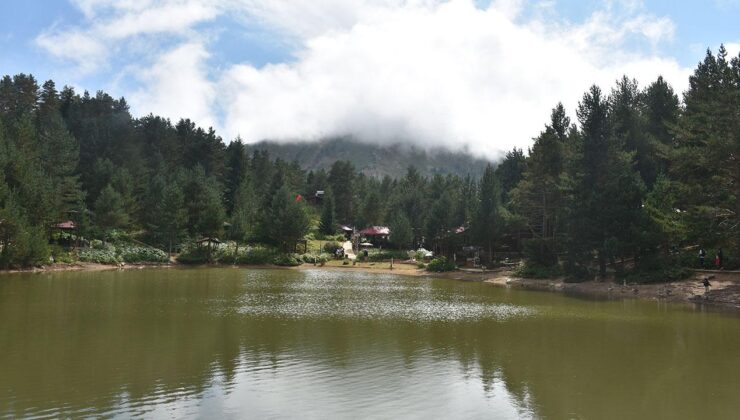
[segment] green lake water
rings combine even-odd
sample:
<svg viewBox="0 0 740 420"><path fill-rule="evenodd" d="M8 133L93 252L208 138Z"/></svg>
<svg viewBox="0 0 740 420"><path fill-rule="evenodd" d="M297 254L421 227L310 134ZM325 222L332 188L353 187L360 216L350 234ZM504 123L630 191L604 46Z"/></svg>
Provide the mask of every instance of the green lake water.
<svg viewBox="0 0 740 420"><path fill-rule="evenodd" d="M76 273L7 275L0 277L0 418L381 418L722 419L740 418L740 316L693 307L643 301L591 301L552 293L517 291L479 283L333 271L221 269L161 269Z"/></svg>

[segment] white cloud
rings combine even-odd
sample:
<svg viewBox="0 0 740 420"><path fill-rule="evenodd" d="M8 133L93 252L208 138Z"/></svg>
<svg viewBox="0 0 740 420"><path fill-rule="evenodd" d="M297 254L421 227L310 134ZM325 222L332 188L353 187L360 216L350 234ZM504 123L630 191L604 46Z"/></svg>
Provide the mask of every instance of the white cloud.
<svg viewBox="0 0 740 420"><path fill-rule="evenodd" d="M227 112L224 127L228 136L239 134L249 142L264 139L288 140L350 134L369 142L413 141L428 146L466 147L473 151L491 156L514 146L527 147L546 121L552 107L562 99L571 110L591 83L598 83L608 89L623 73L647 83L662 74L680 90L686 82L687 71L673 60L630 53L624 45L633 36L645 37L652 44L671 34L664 20L642 15L617 19L606 12L597 13L581 25L552 25L544 22L514 23L511 18L519 13L498 3L484 10L475 7L472 1L454 0L446 3L390 7L383 10L374 9L345 31L336 30L305 40L305 46L294 63L255 68L247 65L235 66L225 73L220 83L220 91L227 93L223 107Z"/></svg>
<svg viewBox="0 0 740 420"><path fill-rule="evenodd" d="M137 73L142 84L142 89L136 91L129 97L131 105L136 109L175 120L182 118L189 118L205 127L216 126L216 121L213 111L215 92L213 84L209 80L203 62L210 56L202 44L194 43L180 45L172 50L165 53L149 69L137 69Z"/></svg>
<svg viewBox="0 0 740 420"><path fill-rule="evenodd" d="M728 53L728 57L735 58L733 57L738 57L740 54L740 42L732 42L734 43L729 43L725 44L725 47Z"/></svg>
<svg viewBox="0 0 740 420"><path fill-rule="evenodd" d="M36 44L53 56L76 63L78 75L84 75L105 66L113 51L127 41L140 36L160 34L183 36L199 39L199 35L191 30L195 24L212 20L222 12L219 7L223 0L74 0L75 4L84 14L89 23L85 28L78 27L62 29L54 28L39 35L36 39Z"/></svg>
<svg viewBox="0 0 740 420"><path fill-rule="evenodd" d="M103 43L89 36L85 33L75 30L57 33L47 32L40 34L36 39L36 43L47 51L55 58L74 62L78 67L80 72L85 73L91 72L99 68L103 64L108 51Z"/></svg>
<svg viewBox="0 0 740 420"><path fill-rule="evenodd" d="M226 139L241 135L246 141L311 139L348 134L369 142L411 141L424 146L464 147L491 157L514 146L526 148L547 120L552 107L560 100L572 111L585 90L594 82L607 89L624 73L646 84L662 74L679 91L685 87L689 71L673 60L657 54L659 44L672 39L675 29L670 19L649 15L640 0L606 0L603 7L579 24L561 19L552 0L537 2L522 0L494 0L488 8L477 8L473 0L147 0L74 0L89 21L87 26L42 34L36 41L56 57L76 60L76 45L84 45L85 72L105 64L111 50L132 45L139 39L168 40L162 44L152 41L149 56L138 57L126 72L136 75L141 87L129 95L136 114L156 113L173 118L189 117L203 126L214 125ZM293 61L260 67L236 63L217 68L209 67L209 44L201 24L224 15L248 29L258 24L295 45ZM526 20L525 7L535 10Z"/></svg>

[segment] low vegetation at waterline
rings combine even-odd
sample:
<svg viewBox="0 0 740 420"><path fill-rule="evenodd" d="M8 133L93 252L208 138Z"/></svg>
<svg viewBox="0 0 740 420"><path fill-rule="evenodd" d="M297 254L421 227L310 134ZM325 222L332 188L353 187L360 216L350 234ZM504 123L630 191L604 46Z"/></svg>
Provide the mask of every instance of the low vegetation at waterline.
<svg viewBox="0 0 740 420"><path fill-rule="evenodd" d="M740 147L740 57L728 57L723 47L716 55L710 51L697 67L681 100L661 77L641 90L635 81L624 76L607 94L595 85L585 93L576 110L577 123L573 123L562 105L556 105L548 122L527 153L515 148L497 166L488 165L481 176L423 175L411 165L403 178L370 178L347 161L337 160L329 171L307 169L255 149L250 155L239 138L226 145L213 129L200 129L187 119L174 123L154 115L133 119L123 98L116 100L103 92L78 94L69 86L59 91L51 80L39 87L34 77L22 74L0 79L0 268L46 265L49 261L134 262L167 262L173 253L181 263L276 264L322 263L342 256L343 233L372 250L357 257L368 261L409 260L408 249L430 249L436 258L426 266L431 271L446 271L460 264L494 267L504 258L525 260L518 273L534 277L565 276L575 279L611 276L652 282L657 277L680 278L685 267L737 268L740 204L737 151ZM356 233L367 226L378 227L365 236Z"/></svg>
<svg viewBox="0 0 740 420"><path fill-rule="evenodd" d="M453 262L448 260L444 257L433 259L430 263L426 265L426 270L432 272L439 272L437 273L454 271L457 269L457 265Z"/></svg>

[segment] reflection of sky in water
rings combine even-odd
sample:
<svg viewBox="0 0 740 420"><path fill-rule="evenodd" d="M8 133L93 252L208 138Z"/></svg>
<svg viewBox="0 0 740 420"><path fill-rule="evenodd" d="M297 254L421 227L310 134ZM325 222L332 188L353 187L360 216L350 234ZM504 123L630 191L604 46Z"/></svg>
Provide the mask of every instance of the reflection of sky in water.
<svg viewBox="0 0 740 420"><path fill-rule="evenodd" d="M46 276L21 275L0 283L0 418L116 417L173 418L562 418L735 418L740 408L740 354L729 349L740 348L740 323L736 317L690 312L687 308L642 301L594 301L493 287L486 284L341 271L228 269L147 270L62 274Z"/></svg>
<svg viewBox="0 0 740 420"><path fill-rule="evenodd" d="M481 395L481 379L479 375L465 375L461 366L455 361L440 359L427 355L417 359L411 368L402 361L383 354L351 364L339 372L316 360L302 360L299 354L287 354L276 360L273 366L256 366L248 361L250 354L244 354L239 370L230 381L217 371L208 387L202 390L184 389L180 392L155 393L148 398L132 402L123 393L118 409L104 415L122 418L141 416L152 418L228 418L456 418L532 418L537 415L528 404L527 397L522 401L509 392L504 381L495 378L486 386L484 398L472 397Z"/></svg>

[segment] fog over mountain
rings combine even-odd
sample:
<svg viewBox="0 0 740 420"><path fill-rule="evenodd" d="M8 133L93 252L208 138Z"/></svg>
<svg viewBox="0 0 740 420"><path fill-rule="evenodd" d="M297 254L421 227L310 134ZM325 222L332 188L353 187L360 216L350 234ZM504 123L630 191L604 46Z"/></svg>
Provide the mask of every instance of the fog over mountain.
<svg viewBox="0 0 740 420"><path fill-rule="evenodd" d="M593 82L608 90L622 74L637 78L644 87L662 74L679 92L685 89L689 69L662 48L673 41L677 27L671 18L654 13L641 1L598 1L576 18L565 13L563 4L552 1L494 0L324 0L305 2L282 0L167 0L140 2L112 2L108 0L73 0L84 19L52 25L35 38L36 46L67 66L64 80L84 81L107 72L113 85L102 88L127 98L135 115L157 114L176 120L186 116L202 126L213 126L226 140L239 136L249 144L268 139L280 142L313 141L349 135L361 142L382 145L404 143L427 149L467 150L479 156L494 158L515 146L527 148L547 120L550 110L561 100L572 114L580 97Z"/></svg>
<svg viewBox="0 0 740 420"><path fill-rule="evenodd" d="M265 150L273 157L288 161L297 161L305 170L329 169L336 160L351 161L357 170L368 176L381 178L387 175L394 178L402 178L410 165L414 166L422 175L449 174L478 177L482 174L489 160L476 157L466 152L451 152L445 148L427 149L407 144L381 145L359 142L355 139L345 137L309 142L278 143L274 142L260 142L248 146L248 150Z"/></svg>

